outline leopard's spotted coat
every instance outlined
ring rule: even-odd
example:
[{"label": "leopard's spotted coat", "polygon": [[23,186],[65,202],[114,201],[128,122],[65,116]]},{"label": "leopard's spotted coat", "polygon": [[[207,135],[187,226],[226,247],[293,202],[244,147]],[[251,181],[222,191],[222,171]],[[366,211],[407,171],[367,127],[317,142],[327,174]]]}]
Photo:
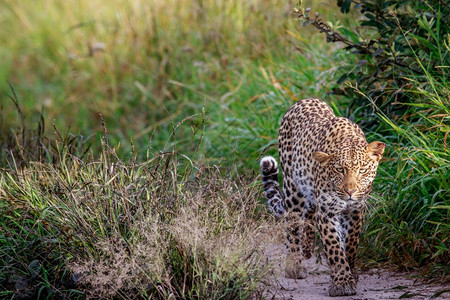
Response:
[{"label": "leopard's spotted coat", "polygon": [[359,241],[366,200],[372,190],[372,183],[376,175],[377,168],[385,148],[385,144],[381,142],[373,142],[368,144],[362,130],[348,119],[336,116],[326,103],[318,99],[305,99],[294,104],[283,117],[278,137],[279,153],[283,175],[283,193],[279,191],[277,161],[272,157],[264,157],[261,161],[261,168],[263,177],[264,193],[274,214],[285,219],[289,252],[286,261],[286,276],[292,278],[306,278],[306,271],[302,266],[302,261],[310,257],[314,246],[315,227],[317,227],[324,247],[324,251],[331,269],[332,284],[329,289],[329,296],[355,295],[357,277],[354,270],[356,253]]}]

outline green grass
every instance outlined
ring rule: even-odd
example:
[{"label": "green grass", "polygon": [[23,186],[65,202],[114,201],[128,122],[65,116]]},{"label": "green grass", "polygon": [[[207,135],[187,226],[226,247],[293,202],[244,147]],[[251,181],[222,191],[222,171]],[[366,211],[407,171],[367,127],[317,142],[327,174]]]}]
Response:
[{"label": "green grass", "polygon": [[388,143],[388,155],[380,170],[376,183],[377,191],[367,224],[364,252],[366,256],[374,260],[384,261],[408,269],[415,269],[425,266],[429,274],[445,279],[450,279],[449,261],[450,257],[450,226],[450,164],[448,144],[448,134],[450,130],[450,101],[447,97],[450,91],[449,82],[439,83],[429,76],[430,81],[426,86],[411,78],[411,89],[406,91],[412,101],[406,105],[407,109],[402,121],[391,121],[380,111],[380,117],[390,129],[382,138]]}]

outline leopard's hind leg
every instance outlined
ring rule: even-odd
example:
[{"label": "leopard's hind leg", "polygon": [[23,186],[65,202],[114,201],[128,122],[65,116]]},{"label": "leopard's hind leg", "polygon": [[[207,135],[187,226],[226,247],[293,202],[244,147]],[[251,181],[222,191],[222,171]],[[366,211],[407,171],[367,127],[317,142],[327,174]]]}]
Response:
[{"label": "leopard's hind leg", "polygon": [[285,199],[287,214],[285,221],[286,225],[287,243],[288,253],[286,261],[286,277],[291,278],[306,278],[307,272],[303,266],[303,262],[311,257],[313,251],[315,238],[315,227],[314,218],[315,208],[300,190],[296,183],[289,177],[285,175],[283,182],[283,188]]},{"label": "leopard's hind leg", "polygon": [[275,158],[268,156],[261,160],[262,181],[264,188],[264,196],[267,198],[270,209],[278,219],[284,217],[286,231],[288,254],[286,260],[286,277],[291,278],[305,278],[307,274],[302,265],[303,261],[311,257],[314,245],[315,230],[314,219],[315,207],[312,192],[309,192],[305,198],[305,192],[301,192],[297,182],[293,181],[290,170],[285,169],[283,173],[283,193],[280,192],[278,180],[278,166]]}]

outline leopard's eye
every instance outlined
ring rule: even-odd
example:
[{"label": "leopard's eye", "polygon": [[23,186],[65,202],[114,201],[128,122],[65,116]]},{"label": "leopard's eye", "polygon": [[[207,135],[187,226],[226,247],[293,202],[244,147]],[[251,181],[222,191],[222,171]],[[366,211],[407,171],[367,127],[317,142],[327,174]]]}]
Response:
[{"label": "leopard's eye", "polygon": [[344,168],[342,167],[335,167],[335,170],[340,173],[344,173]]},{"label": "leopard's eye", "polygon": [[359,173],[362,174],[367,173],[369,171],[369,167],[362,167],[359,169]]}]

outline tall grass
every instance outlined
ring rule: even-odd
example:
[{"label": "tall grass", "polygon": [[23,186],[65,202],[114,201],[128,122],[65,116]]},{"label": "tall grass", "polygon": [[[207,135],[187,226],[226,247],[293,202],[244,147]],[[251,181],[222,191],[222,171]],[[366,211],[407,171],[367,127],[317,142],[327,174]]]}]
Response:
[{"label": "tall grass", "polygon": [[[442,70],[442,76],[431,75],[427,66],[421,65],[421,58],[413,55],[422,68],[424,76],[405,76],[404,80],[409,82],[408,87],[400,90],[409,101],[401,108],[406,112],[396,120],[389,119],[381,110],[376,111],[385,127],[377,134],[390,145],[386,161],[382,164],[376,185],[377,191],[373,208],[370,213],[366,231],[364,255],[374,260],[384,261],[408,269],[416,269],[424,266],[429,275],[438,276],[443,280],[450,280],[450,167],[448,140],[450,129],[450,84],[447,76],[448,70]],[[430,46],[430,50],[439,53],[450,53],[450,46],[446,43],[435,47]],[[362,92],[356,89],[361,95],[365,96]]]},{"label": "tall grass", "polygon": [[3,170],[0,179],[0,265],[1,296],[15,298],[82,298],[86,297],[131,299],[144,298],[171,299],[175,298],[226,299],[245,299],[258,296],[261,291],[261,281],[267,277],[271,267],[267,264],[263,242],[272,239],[267,233],[271,221],[265,217],[263,206],[257,201],[259,185],[254,183],[254,176],[246,177],[234,173],[229,180],[218,167],[209,167],[196,164],[186,156],[175,152],[160,152],[150,151],[147,160],[137,164],[134,154],[129,161],[120,160],[112,149],[104,142],[103,152],[97,159],[90,155],[82,159],[63,151],[58,162],[50,163],[35,161],[23,168]]},{"label": "tall grass", "polygon": [[449,263],[450,259],[450,165],[448,143],[450,113],[449,86],[431,82],[438,89],[434,90],[429,86],[425,88],[412,79],[411,89],[406,91],[412,99],[403,122],[394,122],[382,116],[383,121],[392,129],[383,137],[390,145],[389,155],[382,166],[376,184],[377,190],[374,205],[367,222],[365,255],[375,260],[386,261],[408,269],[427,266],[429,273],[444,279],[450,279]]}]

